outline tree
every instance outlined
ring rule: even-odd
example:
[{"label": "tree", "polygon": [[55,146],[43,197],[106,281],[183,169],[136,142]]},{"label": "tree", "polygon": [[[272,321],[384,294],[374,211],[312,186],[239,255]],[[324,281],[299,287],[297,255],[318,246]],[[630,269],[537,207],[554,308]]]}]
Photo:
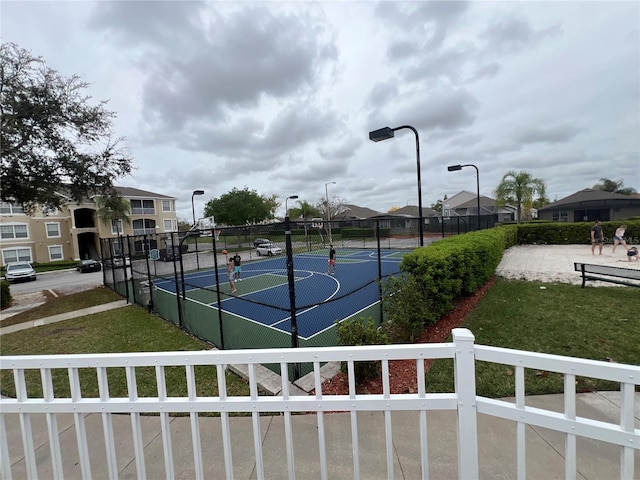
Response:
[{"label": "tree", "polygon": [[[333,219],[337,217],[341,213],[344,211],[345,207],[344,208],[345,199],[341,198],[337,196],[333,196],[328,199],[328,210],[330,214],[330,218]],[[321,214],[317,216],[327,219],[327,202],[325,197],[319,199],[315,206],[315,207]]]},{"label": "tree", "polygon": [[115,189],[111,189],[108,194],[96,197],[95,200],[97,207],[96,215],[100,219],[107,223],[111,229],[114,222],[115,222],[119,248],[119,252],[111,252],[118,255],[124,255],[124,247],[121,234],[120,226],[120,222],[123,221],[130,225],[131,205],[129,201],[121,196]]},{"label": "tree", "polygon": [[443,206],[444,201],[446,201],[448,197],[445,194],[443,201],[442,199],[438,199],[435,203],[431,204],[431,206],[430,208],[439,213],[443,211]]},{"label": "tree", "polygon": [[302,218],[304,222],[305,238],[308,234],[308,221],[314,218],[321,217],[322,213],[318,208],[306,201],[297,201],[298,207],[294,207],[289,209],[289,217],[293,219],[298,219]]},{"label": "tree", "polygon": [[398,206],[392,206],[392,207],[388,209],[387,213],[392,213],[400,209],[400,207]]},{"label": "tree", "polygon": [[204,213],[205,217],[215,217],[216,224],[231,225],[242,225],[258,223],[270,219],[274,218],[274,211],[277,206],[277,201],[275,196],[269,197],[261,196],[254,190],[249,191],[246,186],[242,191],[235,188],[217,198],[209,200],[205,206]]},{"label": "tree", "polygon": [[120,236],[121,232],[119,227],[120,221],[130,224],[131,205],[129,201],[121,196],[116,190],[112,190],[106,195],[97,196],[95,200],[97,207],[96,216],[110,226],[115,222],[117,234]]},{"label": "tree", "polygon": [[292,219],[302,219],[305,221],[310,220],[313,218],[317,218],[322,216],[322,212],[316,207],[306,201],[297,201],[298,207],[294,207],[289,209],[289,217]]},{"label": "tree", "polygon": [[0,112],[1,116],[0,147],[2,152],[0,178],[2,184],[1,199],[23,205],[29,212],[37,204],[52,208],[61,206],[65,198],[58,193],[63,192],[78,201],[96,194],[109,194],[114,180],[131,172],[131,158],[119,147],[123,139],[112,139],[111,134],[115,113],[107,110],[105,101],[90,105],[91,97],[83,93],[89,85],[77,76],[65,77],[45,64],[43,59],[12,43],[3,43],[0,47]]},{"label": "tree", "polygon": [[517,210],[517,222],[520,223],[523,209],[527,212],[532,208],[536,194],[541,198],[545,198],[546,190],[546,186],[544,181],[534,177],[526,171],[514,172],[516,171],[508,171],[503,177],[495,192],[497,205],[511,204],[516,206]]},{"label": "tree", "polygon": [[593,189],[599,190],[626,195],[631,195],[637,192],[633,187],[623,187],[624,183],[622,180],[616,181],[611,180],[607,178],[601,178],[599,183],[593,186]]}]

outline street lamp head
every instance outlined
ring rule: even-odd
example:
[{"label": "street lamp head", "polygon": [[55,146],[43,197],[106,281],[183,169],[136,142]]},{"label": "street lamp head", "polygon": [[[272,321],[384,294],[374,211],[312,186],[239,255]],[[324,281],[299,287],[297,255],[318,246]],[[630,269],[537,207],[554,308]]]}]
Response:
[{"label": "street lamp head", "polygon": [[203,195],[205,194],[204,190],[194,190],[192,195]]},{"label": "street lamp head", "polygon": [[369,136],[370,140],[376,142],[388,139],[394,137],[394,130],[389,127],[385,127],[383,128],[369,132]]},{"label": "street lamp head", "polygon": [[448,171],[457,171],[462,169],[462,165],[452,165],[447,167]]},{"label": "street lamp head", "polygon": [[287,200],[290,199],[298,199],[298,195],[291,195],[293,196],[289,196],[287,199]]}]

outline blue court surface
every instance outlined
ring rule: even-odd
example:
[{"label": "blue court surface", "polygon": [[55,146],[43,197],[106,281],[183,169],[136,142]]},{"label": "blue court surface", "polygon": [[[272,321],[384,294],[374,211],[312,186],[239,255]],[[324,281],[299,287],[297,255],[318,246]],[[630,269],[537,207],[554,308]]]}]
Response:
[{"label": "blue court surface", "polygon": [[[338,320],[350,317],[378,302],[380,295],[377,279],[379,272],[383,278],[399,273],[399,265],[406,251],[385,250],[381,252],[380,273],[378,268],[378,253],[373,250],[339,250],[337,254],[337,272],[333,275],[328,274],[328,249],[294,255],[295,301],[298,333],[301,338],[309,338],[330,327]],[[242,282],[236,282],[237,293],[231,296],[225,264],[218,269],[221,294],[221,307],[225,312],[287,332],[291,331],[290,298],[285,255],[242,262]],[[207,305],[214,309],[220,308],[217,302],[215,270],[185,274],[185,290],[187,299]],[[155,281],[155,287],[175,294],[176,286],[174,279]],[[183,287],[179,283],[178,292]]]}]

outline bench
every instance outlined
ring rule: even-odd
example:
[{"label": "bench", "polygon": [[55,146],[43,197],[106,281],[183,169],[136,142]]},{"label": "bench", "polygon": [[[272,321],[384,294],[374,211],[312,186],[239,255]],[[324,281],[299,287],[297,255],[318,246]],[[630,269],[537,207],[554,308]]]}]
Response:
[{"label": "bench", "polygon": [[[584,288],[586,280],[594,280],[607,282],[630,286],[640,287],[640,270],[627,268],[602,265],[589,264],[574,262],[574,271],[581,272],[582,280],[582,288]],[[629,280],[635,280],[635,283]]]}]

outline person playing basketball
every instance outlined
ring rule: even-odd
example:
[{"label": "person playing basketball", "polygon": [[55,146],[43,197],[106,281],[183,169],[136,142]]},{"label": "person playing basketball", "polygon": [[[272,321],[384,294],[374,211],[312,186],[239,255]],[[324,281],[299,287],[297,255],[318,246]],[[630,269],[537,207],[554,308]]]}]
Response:
[{"label": "person playing basketball", "polygon": [[336,273],[336,251],[333,246],[334,245],[330,245],[329,255],[328,266],[328,271],[327,273],[332,275]]}]

